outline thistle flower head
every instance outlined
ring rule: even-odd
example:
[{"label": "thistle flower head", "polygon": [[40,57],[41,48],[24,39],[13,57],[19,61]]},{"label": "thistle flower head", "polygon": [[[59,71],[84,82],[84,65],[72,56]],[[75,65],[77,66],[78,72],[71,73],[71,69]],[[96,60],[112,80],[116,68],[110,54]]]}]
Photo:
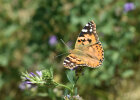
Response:
[{"label": "thistle flower head", "polygon": [[[45,70],[41,71],[36,71],[36,73],[30,72],[29,74],[28,72],[22,73],[22,76],[21,77],[23,82],[19,85],[19,88],[23,89],[33,87],[31,86],[43,85],[47,85],[45,84],[50,85],[55,85],[55,82],[53,82],[53,74],[51,70]],[[30,86],[30,87],[27,86],[31,85]]]},{"label": "thistle flower head", "polygon": [[53,78],[53,73],[51,69],[49,70],[43,70],[43,72],[42,72],[44,76],[43,79],[46,80],[52,80]]},{"label": "thistle flower head", "polygon": [[42,77],[42,71],[36,71],[36,74],[32,72],[28,73],[29,72],[24,73],[23,72],[21,77],[25,85],[26,84],[33,84],[31,85],[36,84],[44,84],[45,83]]}]

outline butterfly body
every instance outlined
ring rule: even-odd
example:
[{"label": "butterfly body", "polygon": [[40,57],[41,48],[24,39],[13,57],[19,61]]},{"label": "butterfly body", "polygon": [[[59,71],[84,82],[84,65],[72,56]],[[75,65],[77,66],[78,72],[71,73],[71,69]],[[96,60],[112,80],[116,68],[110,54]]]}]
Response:
[{"label": "butterfly body", "polygon": [[78,68],[76,67],[82,66],[86,66],[94,68],[100,66],[102,64],[104,57],[104,53],[101,43],[98,38],[96,31],[96,24],[92,21],[87,24],[86,25],[82,30],[83,31],[79,34],[79,38],[78,36],[75,46],[75,49],[69,51],[70,54],[66,57],[63,64],[64,64],[64,67],[71,69]]}]

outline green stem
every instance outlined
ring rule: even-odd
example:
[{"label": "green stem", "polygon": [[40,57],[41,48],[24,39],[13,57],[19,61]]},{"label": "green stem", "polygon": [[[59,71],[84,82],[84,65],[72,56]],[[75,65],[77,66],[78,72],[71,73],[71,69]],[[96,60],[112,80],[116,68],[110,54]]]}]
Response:
[{"label": "green stem", "polygon": [[63,87],[67,89],[72,93],[74,92],[67,86],[60,83],[54,82],[57,86]]}]

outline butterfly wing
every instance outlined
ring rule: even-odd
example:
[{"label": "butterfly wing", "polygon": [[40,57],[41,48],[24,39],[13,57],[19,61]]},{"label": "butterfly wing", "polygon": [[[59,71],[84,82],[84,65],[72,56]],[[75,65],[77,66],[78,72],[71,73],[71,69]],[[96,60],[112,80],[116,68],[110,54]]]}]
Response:
[{"label": "butterfly wing", "polygon": [[75,45],[75,49],[77,49],[78,47],[78,49],[86,45],[94,44],[98,42],[99,42],[98,36],[96,32],[96,23],[95,25],[94,21],[90,21],[90,22],[86,24],[84,28],[82,30],[78,37]]},{"label": "butterfly wing", "polygon": [[71,69],[75,68],[79,66],[86,66],[94,68],[100,66],[102,64],[104,57],[104,53],[103,49],[101,45],[101,43],[98,38],[98,36],[96,32],[96,23],[95,25],[94,21],[90,21],[82,30],[78,37],[75,45],[75,49],[73,51],[72,49],[70,53],[64,60],[64,67]]},{"label": "butterfly wing", "polygon": [[77,51],[76,49],[72,50],[72,53],[68,55],[65,59],[63,65],[64,63],[64,67],[71,69],[75,68],[79,66],[87,66],[93,68],[95,68],[101,65],[104,59],[104,52],[102,47],[101,42],[97,42],[97,43],[90,45],[87,47],[82,50],[84,51]]},{"label": "butterfly wing", "polygon": [[81,60],[78,56],[79,55],[72,54],[70,54],[65,58],[63,63],[64,67],[71,69],[75,68],[79,66],[86,66],[86,63]]},{"label": "butterfly wing", "polygon": [[86,62],[86,64],[88,67],[92,67],[93,68],[97,67],[101,65],[104,59],[104,51],[102,47],[101,42],[97,42],[97,43],[91,45],[84,49],[83,51],[85,54],[85,56],[81,57],[82,61]]}]

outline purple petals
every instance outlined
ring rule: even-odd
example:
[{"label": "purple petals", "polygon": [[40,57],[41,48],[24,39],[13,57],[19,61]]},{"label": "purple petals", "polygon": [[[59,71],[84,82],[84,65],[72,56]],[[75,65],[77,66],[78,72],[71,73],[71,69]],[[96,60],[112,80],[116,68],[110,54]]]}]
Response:
[{"label": "purple petals", "polygon": [[32,86],[31,84],[26,84],[26,82],[23,82],[19,84],[19,88],[22,90],[28,89],[33,87]]},{"label": "purple petals", "polygon": [[38,77],[42,77],[42,72],[40,71],[36,71],[36,73],[40,76]]},{"label": "purple petals", "polygon": [[124,7],[124,11],[127,12],[135,9],[135,7],[134,3],[130,2],[129,2],[125,4]]},{"label": "purple petals", "polygon": [[30,78],[26,77],[26,80],[30,80]]},{"label": "purple petals", "polygon": [[25,81],[26,84],[31,84],[33,83],[29,81]]},{"label": "purple petals", "polygon": [[30,72],[29,76],[31,74],[33,76],[37,76],[32,72]]},{"label": "purple petals", "polygon": [[54,35],[50,37],[49,40],[49,44],[52,46],[56,44],[57,44],[57,39],[55,35]]},{"label": "purple petals", "polygon": [[25,83],[26,82],[23,82],[19,84],[19,88],[22,90],[24,90],[26,88]]},{"label": "purple petals", "polygon": [[30,72],[31,73],[25,72],[27,73],[22,73],[22,77],[21,77],[23,81],[19,86],[19,87],[21,90],[34,88],[37,87],[37,84],[42,84],[44,82],[42,77],[43,77],[42,71],[36,71],[36,73]]}]

